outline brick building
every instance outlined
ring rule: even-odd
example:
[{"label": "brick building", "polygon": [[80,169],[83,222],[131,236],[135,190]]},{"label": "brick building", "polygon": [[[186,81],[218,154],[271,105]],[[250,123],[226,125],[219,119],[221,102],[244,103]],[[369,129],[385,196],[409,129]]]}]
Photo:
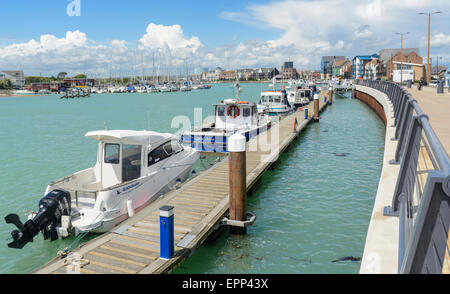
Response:
[{"label": "brick building", "polygon": [[[392,81],[393,78],[393,71],[401,69],[402,58],[401,49],[384,49],[380,51],[380,76],[385,77]],[[420,55],[418,48],[403,48],[403,70],[414,70],[414,79],[419,80],[425,76],[425,68],[423,65],[423,59]]]},{"label": "brick building", "polygon": [[298,78],[298,74],[296,68],[293,67],[293,62],[289,61],[284,63],[282,66],[281,71],[282,78],[283,80],[296,79]]}]

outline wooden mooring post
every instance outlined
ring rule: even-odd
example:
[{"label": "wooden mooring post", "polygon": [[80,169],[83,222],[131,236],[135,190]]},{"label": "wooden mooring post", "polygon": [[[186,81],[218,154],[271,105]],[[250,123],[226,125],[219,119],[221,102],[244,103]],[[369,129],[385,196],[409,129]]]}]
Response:
[{"label": "wooden mooring post", "polygon": [[[229,212],[230,220],[242,221],[246,221],[247,216],[246,205],[246,174],[246,138],[239,134],[235,134],[230,136],[228,144],[229,156]],[[246,234],[246,227],[230,226],[230,234]]]},{"label": "wooden mooring post", "polygon": [[320,117],[319,110],[320,112],[319,107],[319,96],[320,95],[316,94],[314,96],[314,118],[313,116],[314,122],[319,122]]},{"label": "wooden mooring post", "polygon": [[331,86],[330,85],[328,94],[329,96],[329,104],[332,105],[333,103],[333,87]]}]

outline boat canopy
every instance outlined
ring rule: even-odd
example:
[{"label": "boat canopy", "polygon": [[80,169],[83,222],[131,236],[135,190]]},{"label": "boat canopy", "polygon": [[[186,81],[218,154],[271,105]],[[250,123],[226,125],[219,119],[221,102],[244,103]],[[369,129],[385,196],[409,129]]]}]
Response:
[{"label": "boat canopy", "polygon": [[150,145],[154,145],[160,143],[162,143],[167,140],[176,138],[173,134],[167,133],[159,133],[151,131],[143,131],[121,130],[102,130],[89,132],[84,136],[100,141],[122,142],[129,144]]}]

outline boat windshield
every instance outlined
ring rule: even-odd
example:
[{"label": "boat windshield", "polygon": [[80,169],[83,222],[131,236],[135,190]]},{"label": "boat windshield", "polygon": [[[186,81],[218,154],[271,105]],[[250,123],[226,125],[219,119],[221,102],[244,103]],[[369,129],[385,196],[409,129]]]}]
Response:
[{"label": "boat windshield", "polygon": [[262,101],[266,103],[280,103],[281,101],[281,97],[277,95],[271,95],[269,96],[264,96],[262,97]]}]

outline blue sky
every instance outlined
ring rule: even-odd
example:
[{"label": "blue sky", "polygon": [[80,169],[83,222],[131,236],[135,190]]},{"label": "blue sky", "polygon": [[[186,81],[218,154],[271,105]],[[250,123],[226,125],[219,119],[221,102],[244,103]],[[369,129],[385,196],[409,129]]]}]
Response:
[{"label": "blue sky", "polygon": [[287,59],[293,60],[298,69],[318,69],[322,55],[344,55],[351,58],[356,55],[377,53],[380,49],[400,47],[400,39],[396,32],[411,32],[405,39],[405,47],[419,47],[422,56],[426,57],[427,18],[416,13],[440,10],[444,13],[432,17],[432,58],[442,57],[441,63],[450,64],[450,0],[279,0],[214,1],[196,0],[192,1],[98,0],[73,0],[81,3],[81,16],[68,16],[66,10],[72,0],[4,1],[0,13],[0,69],[23,69],[26,74],[52,74],[62,71],[95,73],[99,75],[119,71],[128,73],[138,66],[142,57],[147,69],[150,65],[150,60],[156,53],[158,66],[176,70],[186,65],[212,68],[219,66],[226,68],[272,66],[279,66]]},{"label": "blue sky", "polygon": [[108,42],[114,39],[125,39],[132,47],[141,38],[147,25],[151,22],[166,25],[180,24],[187,36],[197,35],[206,46],[216,46],[251,39],[265,39],[276,38],[278,29],[261,29],[221,18],[220,14],[224,11],[241,11],[249,4],[266,3],[270,1],[210,1],[202,0],[186,1],[120,0],[81,0],[81,17],[71,17],[66,14],[66,7],[72,1],[64,0],[14,0],[3,3],[0,12],[1,23],[15,23],[20,20],[19,24],[13,27],[9,26],[0,26],[0,38],[3,44],[10,42],[24,42],[44,34],[64,35],[68,30],[79,30],[87,34],[89,38],[101,42]]}]

